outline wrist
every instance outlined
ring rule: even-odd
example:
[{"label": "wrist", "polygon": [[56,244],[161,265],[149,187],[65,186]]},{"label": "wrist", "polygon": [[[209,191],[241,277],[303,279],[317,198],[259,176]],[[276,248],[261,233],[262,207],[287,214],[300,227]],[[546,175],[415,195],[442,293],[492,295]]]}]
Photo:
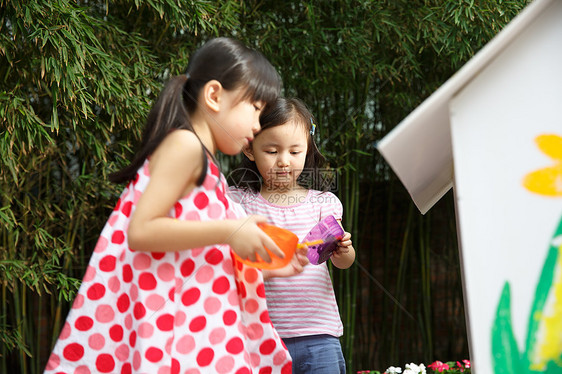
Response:
[{"label": "wrist", "polygon": [[218,233],[220,237],[220,241],[225,244],[232,246],[233,239],[236,232],[239,226],[235,223],[239,222],[236,220],[229,219],[220,221],[219,231]]}]

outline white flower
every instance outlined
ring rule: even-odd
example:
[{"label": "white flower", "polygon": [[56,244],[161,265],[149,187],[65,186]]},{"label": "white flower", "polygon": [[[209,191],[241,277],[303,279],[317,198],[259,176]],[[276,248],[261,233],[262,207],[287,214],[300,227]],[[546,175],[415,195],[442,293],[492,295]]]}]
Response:
[{"label": "white flower", "polygon": [[420,364],[419,366],[413,363],[411,363],[405,365],[405,370],[403,374],[426,374],[426,372],[424,364]]},{"label": "white flower", "polygon": [[390,374],[398,374],[402,372],[402,369],[400,367],[396,367],[390,366],[385,372],[385,373]]}]

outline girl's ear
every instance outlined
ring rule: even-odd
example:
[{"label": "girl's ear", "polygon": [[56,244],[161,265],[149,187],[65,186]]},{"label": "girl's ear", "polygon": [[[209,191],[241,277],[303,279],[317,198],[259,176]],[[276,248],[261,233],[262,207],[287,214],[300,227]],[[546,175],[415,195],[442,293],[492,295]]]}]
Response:
[{"label": "girl's ear", "polygon": [[253,156],[253,151],[250,145],[248,146],[244,146],[242,150],[245,156],[251,161],[255,161],[254,154]]},{"label": "girl's ear", "polygon": [[211,110],[215,112],[219,112],[219,107],[220,97],[223,91],[223,87],[222,87],[221,83],[216,80],[210,80],[204,85],[203,90],[203,100],[205,105]]}]

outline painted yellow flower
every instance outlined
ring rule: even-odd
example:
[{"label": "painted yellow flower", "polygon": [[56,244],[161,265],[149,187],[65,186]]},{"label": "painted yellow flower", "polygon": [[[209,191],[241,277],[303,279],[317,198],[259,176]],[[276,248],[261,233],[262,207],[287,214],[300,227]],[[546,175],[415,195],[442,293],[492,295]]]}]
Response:
[{"label": "painted yellow flower", "polygon": [[543,195],[549,196],[562,197],[562,137],[554,134],[545,134],[537,137],[536,142],[539,149],[554,160],[554,165],[530,173],[523,179],[523,184],[529,191]]}]

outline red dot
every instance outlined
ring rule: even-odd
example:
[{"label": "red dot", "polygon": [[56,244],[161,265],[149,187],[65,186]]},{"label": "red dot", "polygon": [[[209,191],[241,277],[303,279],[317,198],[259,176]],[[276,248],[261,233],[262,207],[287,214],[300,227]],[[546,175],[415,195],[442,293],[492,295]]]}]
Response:
[{"label": "red dot", "polygon": [[112,356],[108,354],[100,354],[96,359],[95,365],[99,372],[105,373],[109,373],[112,372],[115,367],[115,362]]},{"label": "red dot", "polygon": [[105,272],[110,272],[114,270],[115,269],[116,261],[116,257],[111,255],[106,256],[100,260],[99,266],[100,270],[104,271]]},{"label": "red dot", "polygon": [[256,288],[256,292],[259,297],[264,298],[266,297],[265,292],[265,288],[263,283]]},{"label": "red dot", "polygon": [[224,205],[227,210],[229,206],[228,200],[225,198],[224,193],[223,191],[217,188],[216,191],[216,195],[219,201],[221,201]]},{"label": "red dot", "polygon": [[121,202],[121,198],[119,198],[115,206],[114,211],[118,211],[120,207]]},{"label": "red dot", "polygon": [[120,230],[116,231],[112,234],[111,242],[115,244],[121,244],[124,242],[125,238],[124,232]]},{"label": "red dot", "polygon": [[174,206],[175,212],[175,218],[179,218],[181,216],[183,209],[183,208],[180,202],[176,202]]},{"label": "red dot", "polygon": [[163,356],[163,352],[161,349],[153,347],[149,347],[151,348],[148,348],[145,354],[145,357],[150,361],[155,363],[161,360]]},{"label": "red dot", "polygon": [[117,307],[120,312],[123,313],[127,311],[130,305],[130,300],[128,295],[127,294],[123,294],[118,298],[117,303]]},{"label": "red dot", "polygon": [[67,360],[72,361],[77,361],[81,359],[83,357],[84,353],[84,349],[82,345],[77,343],[71,343],[66,346],[63,351],[63,355]]},{"label": "red dot", "polygon": [[226,293],[229,289],[230,287],[230,283],[227,277],[225,276],[221,276],[213,282],[213,284],[212,288],[214,292],[218,294],[222,294]]},{"label": "red dot", "polygon": [[244,344],[242,340],[238,337],[234,337],[236,338],[233,338],[227,342],[226,347],[227,352],[231,353],[232,354],[237,354],[241,352],[244,348]]},{"label": "red dot", "polygon": [[165,256],[165,252],[151,252],[151,256],[155,259],[158,260],[164,257]]},{"label": "red dot", "polygon": [[224,257],[221,251],[215,248],[213,248],[205,255],[205,259],[209,264],[216,265],[222,262],[222,261]]},{"label": "red dot", "polygon": [[265,355],[271,354],[274,350],[276,346],[276,344],[275,340],[271,339],[267,339],[269,340],[266,340],[261,344],[259,349],[260,353],[264,354]]},{"label": "red dot", "polygon": [[125,363],[122,368],[120,374],[132,374],[132,365],[129,363]]},{"label": "red dot", "polygon": [[211,162],[209,165],[209,167],[211,170],[211,174],[217,176],[219,176],[219,172],[218,168],[215,164]]},{"label": "red dot", "polygon": [[209,200],[207,196],[204,192],[199,192],[195,197],[193,201],[196,207],[200,210],[204,209],[208,204],[209,202]]},{"label": "red dot", "polygon": [[194,287],[184,292],[182,296],[182,302],[185,306],[189,306],[197,302],[199,298],[201,293],[200,290]]},{"label": "red dot", "polygon": [[130,335],[129,340],[129,344],[131,348],[134,348],[136,344],[136,337],[137,339],[136,333],[134,330]]},{"label": "red dot", "polygon": [[127,217],[129,217],[131,212],[132,206],[132,201],[127,201],[123,206],[121,210],[122,213]]},{"label": "red dot", "polygon": [[238,286],[237,289],[238,293],[242,298],[246,298],[247,294],[245,284],[241,282],[237,284],[239,285]]},{"label": "red dot", "polygon": [[223,322],[228,326],[232,325],[236,322],[237,318],[237,316],[236,312],[232,310],[227,310],[229,311],[224,312],[223,317]]},{"label": "red dot", "polygon": [[113,341],[118,342],[122,340],[124,332],[123,328],[119,325],[113,325],[110,329],[109,331],[110,337]]},{"label": "red dot", "polygon": [[244,265],[243,264],[243,263],[237,260],[236,261],[236,266],[239,271],[241,271],[242,270]]},{"label": "red dot", "polygon": [[185,277],[190,276],[192,273],[195,267],[195,264],[193,260],[189,259],[187,259],[182,263],[180,268],[181,274]]},{"label": "red dot", "polygon": [[162,331],[169,331],[173,329],[174,322],[174,318],[175,317],[170,314],[166,314],[161,316],[156,320],[156,324],[158,328]]},{"label": "red dot", "polygon": [[212,361],[214,357],[214,353],[213,349],[209,348],[203,348],[198,354],[196,359],[199,366],[205,366],[209,365]]},{"label": "red dot", "polygon": [[142,272],[144,273],[140,274],[138,284],[139,282],[139,288],[140,288],[144,290],[152,290],[156,288],[157,284],[156,278],[155,278],[153,274],[146,272]]},{"label": "red dot", "polygon": [[83,316],[78,318],[75,322],[75,326],[77,330],[83,331],[87,331],[88,330],[93,326],[94,322],[92,318],[85,316]]},{"label": "red dot", "polygon": [[171,302],[172,300],[172,303],[175,299],[175,287],[172,287],[168,293],[168,296]]},{"label": "red dot", "polygon": [[92,300],[98,300],[102,298],[104,296],[105,292],[105,286],[100,283],[95,283],[88,289],[87,293],[87,297]]},{"label": "red dot", "polygon": [[269,367],[264,367],[260,369],[259,374],[271,374],[272,372],[272,368],[268,366]]},{"label": "red dot", "polygon": [[248,267],[244,273],[244,279],[249,283],[254,283],[258,278],[258,272],[256,269]]},{"label": "red dot", "polygon": [[127,264],[123,266],[123,281],[129,283],[127,282],[131,282],[133,278],[133,274],[131,266],[128,264]]},{"label": "red dot", "polygon": [[250,370],[246,367],[244,367],[237,370],[235,374],[251,374]]},{"label": "red dot", "polygon": [[281,371],[281,374],[292,374],[292,363],[290,360],[288,363],[284,365]]},{"label": "red dot", "polygon": [[260,314],[260,321],[263,323],[270,323],[271,321],[267,310]]},{"label": "red dot", "polygon": [[180,372],[180,364],[178,360],[176,359],[172,359],[171,370],[171,374],[179,374]]},{"label": "red dot", "polygon": [[135,303],[133,311],[134,316],[137,320],[145,316],[146,312],[146,310],[143,304],[139,302]]},{"label": "red dot", "polygon": [[190,331],[194,332],[198,332],[204,329],[206,325],[206,317],[204,316],[199,316],[195,318],[190,322],[189,327]]}]

